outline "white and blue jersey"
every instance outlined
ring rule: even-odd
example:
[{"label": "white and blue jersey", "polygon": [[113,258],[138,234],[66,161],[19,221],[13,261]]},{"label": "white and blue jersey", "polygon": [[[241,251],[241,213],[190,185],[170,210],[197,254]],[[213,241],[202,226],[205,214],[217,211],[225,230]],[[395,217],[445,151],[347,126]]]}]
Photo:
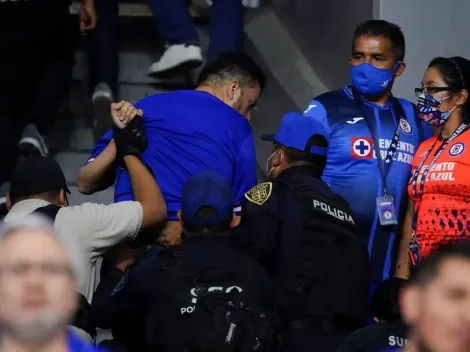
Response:
[{"label": "white and blue jersey", "polygon": [[[361,238],[368,248],[371,261],[371,281],[379,281],[388,278],[395,263],[396,255],[397,232],[401,230],[406,204],[406,188],[409,180],[413,158],[419,144],[431,136],[431,130],[422,124],[418,118],[413,103],[402,99],[398,99],[405,116],[398,116],[401,111],[394,111],[390,101],[383,107],[363,100],[361,109],[354,99],[348,86],[344,88],[322,94],[310,102],[303,114],[321,120],[328,132],[328,146],[327,162],[323,177],[324,181],[331,187],[332,191],[344,197],[349,203],[356,215]],[[398,145],[386,177],[387,195],[394,197],[397,214],[398,226],[384,227],[380,225],[378,217],[376,199],[383,194],[383,186],[371,132],[365,119],[363,112],[368,114],[371,127],[377,136],[381,156],[383,161],[396,131],[400,125]]]}]

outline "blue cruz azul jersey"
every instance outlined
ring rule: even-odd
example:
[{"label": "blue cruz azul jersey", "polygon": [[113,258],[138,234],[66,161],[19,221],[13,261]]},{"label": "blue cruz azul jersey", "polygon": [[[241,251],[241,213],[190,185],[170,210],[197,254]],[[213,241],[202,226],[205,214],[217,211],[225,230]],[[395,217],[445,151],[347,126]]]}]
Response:
[{"label": "blue cruz azul jersey", "polygon": [[[409,180],[413,158],[419,144],[431,136],[431,130],[418,119],[413,104],[403,99],[398,100],[406,116],[399,116],[400,111],[395,111],[389,101],[384,107],[363,100],[362,108],[359,108],[348,86],[338,90],[322,94],[309,103],[304,114],[321,120],[329,132],[327,163],[323,176],[324,181],[331,187],[332,191],[344,197],[349,203],[356,215],[360,235],[369,252],[371,261],[371,280],[380,281],[388,277],[393,267],[396,255],[395,246],[398,232],[401,228],[407,201],[406,196],[406,188]],[[367,112],[371,126],[378,139],[382,162],[386,157],[387,152],[398,125],[400,129],[398,145],[386,177],[387,195],[394,197],[399,225],[386,227],[381,226],[378,218],[376,198],[383,195],[382,181],[371,132],[362,113]]]},{"label": "blue cruz azul jersey", "polygon": [[[176,91],[149,96],[136,103],[135,107],[144,111],[144,123],[149,143],[148,149],[142,155],[143,161],[150,167],[166,201],[169,220],[177,220],[176,214],[180,207],[180,198],[183,185],[189,177],[208,169],[214,170],[231,181],[235,194],[235,211],[246,193],[256,185],[256,165],[253,135],[248,121],[238,112],[209,93],[189,90],[187,91]],[[119,164],[116,173],[115,196],[116,202],[134,199],[128,172]],[[112,132],[108,131],[95,145],[88,162],[92,162],[104,149],[112,138]]]}]

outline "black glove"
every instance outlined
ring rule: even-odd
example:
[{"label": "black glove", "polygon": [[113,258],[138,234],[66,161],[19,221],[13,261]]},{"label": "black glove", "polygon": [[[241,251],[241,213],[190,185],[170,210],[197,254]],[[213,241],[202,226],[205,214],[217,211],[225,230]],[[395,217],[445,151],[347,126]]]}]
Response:
[{"label": "black glove", "polygon": [[145,151],[148,147],[148,141],[144,126],[143,118],[140,116],[135,116],[135,118],[131,120],[125,128],[121,129],[115,125],[113,128],[113,135],[116,147],[117,153],[117,158],[120,159],[127,155],[134,155],[140,158],[140,154]]}]

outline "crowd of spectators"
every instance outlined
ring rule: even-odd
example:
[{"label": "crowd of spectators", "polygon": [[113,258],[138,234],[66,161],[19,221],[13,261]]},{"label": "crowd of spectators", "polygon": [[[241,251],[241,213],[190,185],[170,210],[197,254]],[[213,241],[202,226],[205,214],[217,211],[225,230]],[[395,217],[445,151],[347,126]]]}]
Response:
[{"label": "crowd of spectators", "polygon": [[[212,1],[211,40],[207,60],[203,60],[200,43],[185,0],[148,0],[157,25],[168,44],[160,59],[149,68],[149,75],[169,77],[204,65],[194,90],[178,90],[146,97],[134,104],[118,101],[118,72],[117,1],[82,0],[78,24],[69,12],[68,3],[38,1],[2,1],[0,9],[0,45],[12,55],[0,55],[1,149],[12,152],[1,154],[0,183],[9,182],[0,234],[0,351],[161,351],[208,351],[364,352],[407,351],[470,352],[470,269],[468,167],[470,61],[461,57],[439,57],[431,60],[416,91],[417,104],[392,95],[393,84],[405,71],[405,38],[399,26],[383,20],[370,20],[358,25],[353,35],[350,65],[351,83],[314,98],[303,112],[286,112],[276,132],[263,135],[261,139],[272,144],[272,153],[266,161],[267,182],[257,183],[255,145],[250,124],[255,105],[262,103],[266,77],[256,62],[243,52],[243,3],[239,0]],[[85,203],[70,207],[70,192],[62,168],[49,153],[45,136],[53,125],[70,83],[77,29],[91,37],[91,99],[112,127],[99,139],[77,176],[78,191],[88,195],[115,185],[113,204]],[[112,333],[105,339],[103,329]]]}]

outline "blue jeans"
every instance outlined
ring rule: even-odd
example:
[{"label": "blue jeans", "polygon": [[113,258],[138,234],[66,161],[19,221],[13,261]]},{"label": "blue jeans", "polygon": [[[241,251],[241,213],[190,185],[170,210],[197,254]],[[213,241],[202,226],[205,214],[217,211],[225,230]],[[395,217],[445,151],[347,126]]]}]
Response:
[{"label": "blue jeans", "polygon": [[[244,9],[241,0],[213,0],[213,5],[211,11],[210,34],[210,42],[208,54],[210,60],[214,59],[218,54],[228,51],[239,51],[243,50],[243,38],[244,34],[243,25],[243,13]],[[155,21],[161,35],[171,44],[188,44],[199,45],[199,40],[195,25],[188,9],[186,0],[148,0],[148,4],[152,10]]]},{"label": "blue jeans", "polygon": [[91,34],[89,46],[89,62],[90,88],[92,92],[96,84],[103,82],[109,85],[115,96],[116,96],[118,89],[119,61],[119,52],[120,48],[119,43],[120,37],[118,33],[119,29],[118,20],[119,9],[118,4],[118,0],[95,0],[95,7],[98,19],[96,27]]}]

